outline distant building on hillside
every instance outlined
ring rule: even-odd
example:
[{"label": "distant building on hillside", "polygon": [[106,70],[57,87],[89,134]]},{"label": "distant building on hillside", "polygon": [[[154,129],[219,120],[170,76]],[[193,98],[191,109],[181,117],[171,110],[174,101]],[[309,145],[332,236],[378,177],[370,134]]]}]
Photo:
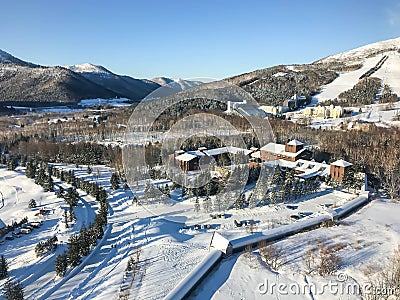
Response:
[{"label": "distant building on hillside", "polygon": [[283,102],[282,106],[284,106],[288,107],[290,111],[292,111],[298,109],[298,108],[306,105],[307,103],[307,98],[304,96],[300,96],[296,94],[295,93],[292,97],[285,100]]},{"label": "distant building on hillside", "polygon": [[303,114],[307,117],[311,118],[312,117],[325,119],[328,118],[335,118],[333,119],[339,118],[343,116],[343,108],[340,106],[329,105],[331,106],[326,106],[308,107],[304,109]]},{"label": "distant building on hillside", "polygon": [[290,98],[287,99],[282,102],[282,105],[272,106],[260,106],[259,108],[265,111],[266,113],[274,115],[279,115],[288,112],[293,111],[299,108],[308,104],[307,99],[305,96],[300,96],[296,94]]},{"label": "distant building on hillside", "polygon": [[252,116],[265,117],[266,115],[265,111],[264,111],[257,106],[248,104],[246,100],[245,100],[241,102],[239,102],[227,101],[227,108],[226,113],[235,113],[245,117]]},{"label": "distant building on hillside", "polygon": [[284,113],[289,112],[289,107],[287,106],[260,106],[259,108],[264,111],[265,111],[265,113],[273,115],[279,115]]}]

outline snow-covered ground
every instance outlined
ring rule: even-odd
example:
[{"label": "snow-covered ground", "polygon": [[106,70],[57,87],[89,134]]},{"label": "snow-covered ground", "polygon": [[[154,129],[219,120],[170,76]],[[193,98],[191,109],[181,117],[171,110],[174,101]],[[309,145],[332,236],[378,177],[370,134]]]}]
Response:
[{"label": "snow-covered ground", "polygon": [[[361,299],[361,295],[356,293],[349,295],[340,292],[342,288],[347,288],[355,284],[363,288],[367,287],[368,278],[373,272],[387,266],[390,258],[400,241],[400,225],[397,219],[400,212],[400,204],[379,199],[373,201],[355,214],[340,222],[336,226],[320,229],[298,234],[276,243],[276,245],[284,249],[286,263],[276,272],[271,270],[260,258],[258,250],[253,250],[253,257],[250,259],[243,254],[235,255],[223,261],[216,269],[200,286],[190,299],[266,299]],[[304,263],[303,257],[310,248],[318,246],[327,247],[336,247],[336,253],[342,260],[339,269],[335,275],[324,277],[309,273]],[[339,293],[335,295],[335,288],[331,289],[326,288],[324,294],[320,294],[324,284],[335,284],[339,289]],[[293,292],[299,287],[308,291],[307,286],[311,287],[312,293]],[[280,294],[277,287],[281,283],[284,287]],[[270,288],[265,290],[267,284]],[[275,284],[275,289],[271,288]]]},{"label": "snow-covered ground", "polygon": [[[296,201],[297,209],[290,209],[283,204],[260,207],[254,209],[234,210],[226,211],[226,218],[212,219],[207,212],[198,217],[191,208],[195,204],[189,199],[183,199],[189,209],[183,212],[188,228],[183,229],[184,224],[168,221],[164,215],[168,210],[160,206],[154,211],[150,212],[146,206],[137,206],[132,204],[133,194],[130,190],[111,191],[109,182],[112,170],[103,166],[92,166],[93,171],[90,175],[86,173],[86,167],[59,164],[55,167],[74,171],[77,177],[98,182],[110,192],[109,200],[109,223],[103,238],[89,256],[82,259],[81,265],[69,271],[64,278],[55,277],[54,264],[55,257],[64,250],[69,236],[91,222],[98,207],[94,199],[81,191],[81,199],[75,211],[77,219],[74,225],[66,230],[63,220],[63,210],[66,206],[64,200],[56,197],[53,193],[46,193],[30,179],[26,178],[22,168],[15,171],[0,170],[0,189],[4,198],[4,206],[0,206],[0,217],[7,224],[26,215],[33,221],[35,210],[28,209],[28,203],[31,198],[36,199],[39,206],[49,208],[50,214],[45,216],[43,225],[29,234],[4,243],[0,248],[10,263],[10,274],[22,282],[27,299],[117,299],[121,286],[126,285],[125,270],[128,260],[138,246],[141,250],[138,275],[133,280],[132,287],[129,291],[130,299],[159,299],[163,297],[206,256],[213,231],[217,230],[230,238],[238,238],[248,234],[245,227],[238,228],[234,226],[233,220],[252,220],[256,222],[255,231],[264,230],[293,222],[290,216],[299,212],[321,213],[324,209],[322,204],[340,205],[355,197],[355,195],[323,188],[319,194]],[[49,253],[41,258],[36,258],[34,248],[36,244],[53,236],[54,234],[63,242],[54,253]],[[144,183],[139,183],[138,188],[132,191],[140,196],[144,189]],[[210,225],[209,229],[193,229],[196,223]],[[55,181],[56,187],[61,182]]]}]

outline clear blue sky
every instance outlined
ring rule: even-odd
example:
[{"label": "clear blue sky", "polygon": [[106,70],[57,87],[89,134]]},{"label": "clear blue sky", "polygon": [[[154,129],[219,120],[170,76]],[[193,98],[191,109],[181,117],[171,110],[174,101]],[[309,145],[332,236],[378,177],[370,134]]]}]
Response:
[{"label": "clear blue sky", "polygon": [[308,63],[325,56],[377,41],[400,36],[400,1],[384,0],[339,0],[329,1],[285,0],[235,1],[215,0],[155,1],[117,0],[113,1],[93,0],[7,0],[0,4],[0,48],[24,60],[45,65],[64,65],[88,62],[100,64],[117,73],[130,75],[137,78],[149,78],[160,76],[188,78],[199,77],[221,78],[278,64]]}]

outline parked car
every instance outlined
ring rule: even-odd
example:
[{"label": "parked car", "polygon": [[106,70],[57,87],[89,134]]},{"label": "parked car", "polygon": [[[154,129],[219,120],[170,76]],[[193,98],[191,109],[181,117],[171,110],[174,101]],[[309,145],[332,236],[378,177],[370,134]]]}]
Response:
[{"label": "parked car", "polygon": [[21,228],[20,232],[21,230],[21,233],[26,234],[32,233],[30,232],[33,231],[29,228]]}]

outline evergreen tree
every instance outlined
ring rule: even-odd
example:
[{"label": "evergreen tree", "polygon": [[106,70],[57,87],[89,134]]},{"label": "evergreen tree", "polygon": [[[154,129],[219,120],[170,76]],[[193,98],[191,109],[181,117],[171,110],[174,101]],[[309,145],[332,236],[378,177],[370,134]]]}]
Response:
[{"label": "evergreen tree", "polygon": [[111,185],[114,190],[117,190],[119,187],[119,183],[120,183],[118,175],[115,173],[113,173],[110,180]]},{"label": "evergreen tree", "polygon": [[67,212],[68,211],[64,210],[64,217],[65,227],[68,228],[69,227],[68,223],[68,219]]},{"label": "evergreen tree", "polygon": [[352,188],[354,188],[355,174],[353,167],[347,167],[345,170],[341,183],[342,187],[348,189],[346,190],[350,190]]},{"label": "evergreen tree", "polygon": [[164,194],[166,194],[169,198],[170,194],[170,189],[168,185],[169,184],[166,184],[164,190]]},{"label": "evergreen tree", "polygon": [[7,159],[5,155],[4,154],[0,154],[0,162],[2,165],[6,165]]},{"label": "evergreen tree", "polygon": [[272,178],[272,184],[277,185],[279,186],[285,182],[285,172],[281,170],[280,166],[278,165],[275,169]]},{"label": "evergreen tree", "polygon": [[46,251],[45,250],[45,244],[42,242],[40,242],[36,244],[35,249],[35,253],[37,257],[40,257],[44,255]]},{"label": "evergreen tree", "polygon": [[69,242],[68,261],[69,265],[70,265],[73,267],[77,266],[81,262],[80,247],[79,243],[79,239],[78,235],[73,235],[69,238]]},{"label": "evergreen tree", "polygon": [[26,172],[25,170],[26,177],[33,179],[35,178],[36,172],[36,166],[32,160],[29,160],[26,165]]},{"label": "evergreen tree", "polygon": [[9,155],[7,161],[7,169],[10,170],[15,170],[18,164],[18,159],[11,155]]},{"label": "evergreen tree", "polygon": [[89,254],[90,250],[89,232],[88,231],[84,226],[80,231],[79,236],[80,256],[86,256]]},{"label": "evergreen tree", "polygon": [[250,194],[248,198],[248,207],[251,208],[255,208],[257,205],[258,200],[257,197],[260,193],[258,190],[257,191]]},{"label": "evergreen tree", "polygon": [[4,279],[8,274],[8,264],[6,259],[3,254],[2,256],[1,254],[0,261],[0,280]]},{"label": "evergreen tree", "polygon": [[37,204],[35,200],[36,199],[31,199],[28,204],[28,207],[32,209],[32,208],[36,208]]},{"label": "evergreen tree", "polygon": [[49,164],[47,164],[47,175],[51,177],[52,176],[54,175],[53,169],[54,170],[53,166]]},{"label": "evergreen tree", "polygon": [[57,192],[57,196],[58,198],[62,198],[64,194],[64,188],[61,186],[59,186],[59,188]]},{"label": "evergreen tree", "polygon": [[24,298],[23,287],[21,283],[17,280],[14,281],[8,280],[5,285],[5,293],[6,299],[11,300],[23,300]]},{"label": "evergreen tree", "polygon": [[77,206],[77,205],[79,199],[79,195],[75,188],[69,187],[71,188],[68,188],[66,193],[64,197],[65,200],[68,205],[73,206]]},{"label": "evergreen tree", "polygon": [[72,206],[69,206],[69,221],[72,222],[76,219],[74,211]]},{"label": "evergreen tree", "polygon": [[222,204],[223,200],[222,199],[226,197],[226,194],[222,194],[222,193],[218,195],[214,198],[214,210],[218,212],[221,212],[222,210],[222,206],[223,208]]},{"label": "evergreen tree", "polygon": [[206,195],[205,199],[203,201],[203,208],[205,212],[210,212],[211,210],[211,200],[209,195]]},{"label": "evergreen tree", "polygon": [[197,214],[200,210],[199,198],[196,196],[194,207],[194,210]]},{"label": "evergreen tree", "polygon": [[240,195],[238,199],[239,201],[239,208],[241,209],[245,208],[246,204],[246,198],[244,193],[240,194]]},{"label": "evergreen tree", "polygon": [[275,189],[273,189],[270,193],[270,197],[269,197],[272,204],[275,204],[277,201],[277,195]]},{"label": "evergreen tree", "polygon": [[57,276],[63,277],[65,274],[67,269],[68,263],[67,258],[68,256],[66,252],[63,253],[57,256],[55,263],[55,269]]},{"label": "evergreen tree", "polygon": [[40,167],[38,171],[36,172],[35,177],[35,184],[41,185],[41,187],[44,183],[45,179],[46,176],[45,171],[44,169]]},{"label": "evergreen tree", "polygon": [[44,178],[43,187],[44,191],[49,192],[53,192],[54,190],[54,183],[52,177],[50,175],[46,175]]},{"label": "evergreen tree", "polygon": [[60,173],[60,177],[59,177],[61,182],[64,182],[65,180],[65,173],[62,169]]}]

